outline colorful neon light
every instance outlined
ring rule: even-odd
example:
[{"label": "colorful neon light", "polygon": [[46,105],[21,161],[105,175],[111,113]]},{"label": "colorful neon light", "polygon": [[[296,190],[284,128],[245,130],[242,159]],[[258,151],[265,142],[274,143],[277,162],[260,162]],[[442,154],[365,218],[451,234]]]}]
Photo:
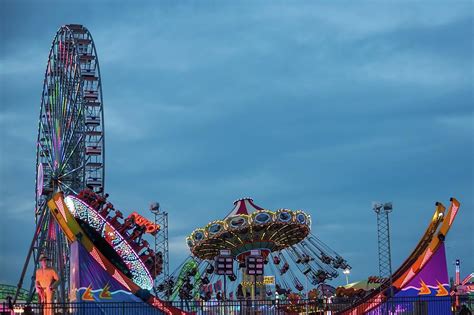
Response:
[{"label": "colorful neon light", "polygon": [[[113,248],[120,256],[132,275],[133,282],[144,289],[151,290],[153,287],[153,279],[150,273],[137,254],[128,243],[115,228],[110,225],[100,214],[79,199],[73,196],[68,196],[64,199],[73,216],[85,222],[102,236]],[[122,280],[116,279],[122,282],[126,282]]]},{"label": "colorful neon light", "polygon": [[147,219],[136,212],[134,212],[127,217],[129,218],[133,218],[135,223],[140,226],[145,227],[146,227],[146,231],[145,232],[153,235],[157,233],[159,231],[160,227],[159,225],[152,222]]}]

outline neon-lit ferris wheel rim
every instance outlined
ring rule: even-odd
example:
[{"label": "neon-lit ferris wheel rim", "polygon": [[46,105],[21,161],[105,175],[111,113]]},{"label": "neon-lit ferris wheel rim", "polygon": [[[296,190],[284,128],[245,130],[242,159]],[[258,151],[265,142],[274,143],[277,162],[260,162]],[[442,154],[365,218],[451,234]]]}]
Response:
[{"label": "neon-lit ferris wheel rim", "polygon": [[37,212],[54,191],[62,190],[66,195],[76,193],[88,186],[92,187],[99,191],[104,191],[104,120],[101,82],[99,65],[95,46],[91,35],[87,29],[80,25],[65,25],[60,28],[53,40],[49,55],[44,79],[39,120],[37,146],[36,206]]}]

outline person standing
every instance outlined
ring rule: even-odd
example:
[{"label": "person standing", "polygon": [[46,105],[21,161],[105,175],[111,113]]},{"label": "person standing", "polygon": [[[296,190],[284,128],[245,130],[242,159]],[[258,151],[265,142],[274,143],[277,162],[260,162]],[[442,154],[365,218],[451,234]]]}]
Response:
[{"label": "person standing", "polygon": [[42,305],[43,303],[43,315],[53,315],[53,309],[52,304],[54,297],[54,291],[59,283],[60,281],[56,271],[52,268],[47,265],[50,260],[45,254],[41,254],[39,260],[40,264],[40,268],[36,272],[36,279],[35,284],[36,290],[39,296],[39,300]]}]

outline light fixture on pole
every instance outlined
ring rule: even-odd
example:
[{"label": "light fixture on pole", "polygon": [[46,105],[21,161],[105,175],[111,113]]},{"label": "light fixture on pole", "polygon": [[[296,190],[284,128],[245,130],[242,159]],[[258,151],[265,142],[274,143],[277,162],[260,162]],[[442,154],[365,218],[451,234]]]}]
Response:
[{"label": "light fixture on pole", "polygon": [[161,252],[163,261],[162,264],[162,271],[158,276],[158,271],[155,263],[155,267],[154,273],[156,277],[154,280],[154,288],[155,294],[157,294],[158,286],[163,285],[166,287],[162,296],[161,297],[165,299],[169,299],[170,295],[169,274],[169,255],[168,232],[168,213],[160,208],[160,203],[155,201],[151,203],[149,208],[150,212],[154,214],[154,224],[159,226],[159,230],[154,236],[154,251],[156,255]]},{"label": "light fixture on pole", "polygon": [[157,201],[150,203],[150,211],[154,214],[158,214],[160,210],[160,206],[159,202],[155,202]]},{"label": "light fixture on pole", "polygon": [[[383,203],[377,202],[373,202],[373,209],[377,216],[377,226],[378,242],[379,274],[380,278],[389,280],[390,290],[390,296],[393,296],[392,280],[391,257],[390,234],[389,213],[393,211],[393,206],[391,202]],[[380,288],[382,289],[382,285]]]},{"label": "light fixture on pole", "polygon": [[349,278],[350,270],[351,269],[347,268],[343,270],[343,274],[345,275],[346,281],[346,285],[350,284],[349,283]]}]

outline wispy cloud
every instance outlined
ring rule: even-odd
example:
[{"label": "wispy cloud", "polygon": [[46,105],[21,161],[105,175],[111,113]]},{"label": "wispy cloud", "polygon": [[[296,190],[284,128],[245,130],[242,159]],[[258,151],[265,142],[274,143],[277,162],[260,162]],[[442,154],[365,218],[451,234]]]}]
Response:
[{"label": "wispy cloud", "polygon": [[[21,50],[8,51],[5,55],[0,58],[0,67],[2,74],[2,81],[7,79],[8,77],[17,76],[24,76],[28,74],[33,72],[44,71],[43,69],[45,61],[41,60],[37,57],[41,50],[37,47],[30,47],[29,49]],[[43,55],[47,57],[47,51]]]},{"label": "wispy cloud", "polygon": [[386,82],[399,85],[405,85],[413,87],[418,86],[426,88],[432,88],[443,87],[444,90],[451,89],[455,89],[460,86],[468,85],[472,78],[472,76],[464,70],[469,67],[469,61],[465,63],[453,60],[445,60],[435,55],[431,55],[424,53],[399,53],[391,51],[378,59],[371,59],[360,65],[356,70],[359,78],[375,81]]},{"label": "wispy cloud", "polygon": [[34,199],[28,197],[26,196],[22,197],[8,197],[0,201],[0,209],[3,209],[2,213],[6,220],[13,218],[18,220],[30,223],[33,222],[34,215],[35,211],[35,204]]}]

